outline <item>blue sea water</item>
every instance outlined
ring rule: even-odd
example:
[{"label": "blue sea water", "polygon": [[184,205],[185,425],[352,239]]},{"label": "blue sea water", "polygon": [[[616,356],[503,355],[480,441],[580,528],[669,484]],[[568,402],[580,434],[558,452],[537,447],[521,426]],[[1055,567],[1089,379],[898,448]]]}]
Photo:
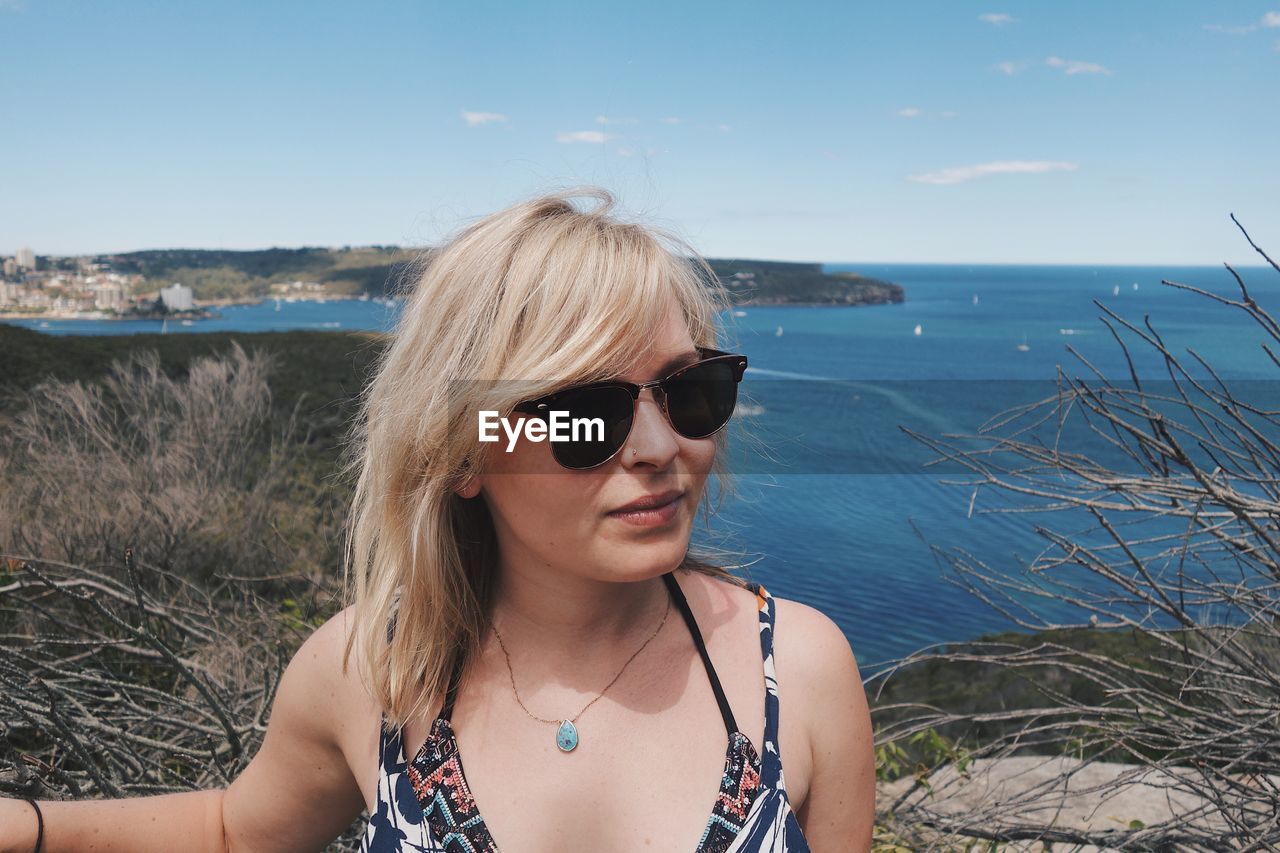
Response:
[{"label": "blue sea water", "polygon": [[[745,557],[748,575],[777,595],[813,605],[834,619],[848,636],[866,675],[880,663],[922,647],[1015,627],[1010,618],[966,589],[943,555],[962,552],[995,573],[1014,578],[1050,546],[1036,525],[1097,542],[1084,520],[1069,513],[992,511],[999,507],[1028,507],[1029,499],[955,483],[973,478],[957,467],[921,468],[935,454],[899,426],[929,437],[977,432],[982,422],[1013,403],[1051,395],[1056,378],[1129,380],[1130,363],[1106,322],[1124,339],[1138,379],[1170,384],[1164,357],[1106,311],[1159,340],[1200,378],[1191,349],[1226,379],[1258,381],[1258,393],[1271,393],[1277,369],[1261,345],[1280,346],[1240,308],[1160,283],[1165,278],[1238,301],[1241,290],[1226,268],[981,265],[830,264],[828,271],[850,270],[900,283],[907,294],[902,304],[859,307],[750,306],[724,318],[726,343],[749,357],[740,413],[729,436],[737,497],[721,504],[709,532],[696,524],[694,542]],[[224,308],[221,319],[167,326],[167,333],[293,329],[388,329],[397,309],[374,301],[284,302],[257,305]],[[11,321],[53,334],[126,334],[161,331],[159,322]],[[1280,318],[1280,273],[1265,267],[1237,268],[1260,306]],[[1039,611],[1063,619],[1079,615],[1051,599],[1040,599]],[[1106,452],[1096,438],[1089,448]]]}]

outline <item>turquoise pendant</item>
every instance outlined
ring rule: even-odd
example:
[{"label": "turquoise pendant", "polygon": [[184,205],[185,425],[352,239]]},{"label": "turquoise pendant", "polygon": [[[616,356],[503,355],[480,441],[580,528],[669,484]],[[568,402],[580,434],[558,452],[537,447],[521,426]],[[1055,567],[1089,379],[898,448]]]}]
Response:
[{"label": "turquoise pendant", "polygon": [[560,750],[566,752],[572,751],[578,744],[578,734],[576,728],[572,722],[568,720],[563,720],[557,733],[556,742]]}]

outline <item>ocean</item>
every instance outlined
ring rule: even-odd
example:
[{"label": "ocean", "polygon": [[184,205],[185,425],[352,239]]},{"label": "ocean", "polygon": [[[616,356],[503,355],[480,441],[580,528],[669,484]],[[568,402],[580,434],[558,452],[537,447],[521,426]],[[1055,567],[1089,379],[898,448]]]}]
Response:
[{"label": "ocean", "polygon": [[[978,598],[945,558],[954,553],[1009,579],[1024,578],[1027,564],[1053,550],[1036,526],[1097,543],[1079,512],[994,512],[999,507],[1032,508],[1035,500],[986,488],[974,495],[974,474],[955,465],[925,465],[938,456],[922,438],[976,434],[985,420],[1012,405],[1052,397],[1059,381],[1129,384],[1130,364],[1103,319],[1109,320],[1129,348],[1133,371],[1148,387],[1174,391],[1163,356],[1106,314],[1101,305],[1149,336],[1146,321],[1194,377],[1209,377],[1188,350],[1202,357],[1225,380],[1242,380],[1251,394],[1273,395],[1277,368],[1260,345],[1280,346],[1240,308],[1160,283],[1165,278],[1238,300],[1239,288],[1225,267],[828,264],[829,271],[854,271],[902,284],[907,298],[902,304],[858,307],[748,306],[725,317],[723,344],[747,355],[750,363],[729,440],[737,497],[720,504],[709,530],[697,522],[693,542],[717,550],[777,596],[802,601],[828,614],[847,634],[865,676],[886,662],[920,648],[1017,627],[1008,614]],[[373,301],[266,302],[222,308],[222,319],[167,324],[166,332],[388,329],[397,307]],[[11,321],[52,334],[126,334],[161,331],[159,321]],[[1265,267],[1237,268],[1260,306],[1280,318],[1280,273]],[[1013,597],[1055,620],[1080,619],[1080,613],[1040,592],[1033,581]],[[1130,471],[1140,470],[1088,429],[1077,429],[1060,449],[1082,447]]]}]

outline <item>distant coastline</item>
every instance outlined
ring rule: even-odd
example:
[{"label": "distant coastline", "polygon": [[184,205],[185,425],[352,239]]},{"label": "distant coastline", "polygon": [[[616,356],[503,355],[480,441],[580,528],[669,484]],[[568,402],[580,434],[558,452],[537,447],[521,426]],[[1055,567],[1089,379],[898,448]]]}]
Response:
[{"label": "distant coastline", "polygon": [[[222,316],[219,312],[208,309],[238,306],[251,306],[271,301],[277,297],[265,296],[251,296],[204,300],[200,300],[193,310],[164,313],[160,312],[138,312],[123,314],[107,311],[56,311],[0,312],[0,319],[86,320],[107,321],[214,319]],[[321,303],[345,301],[367,301],[366,297],[341,294],[337,295],[320,295],[279,297],[280,302],[304,302]],[[389,300],[377,298],[373,301],[395,301],[394,296]]]},{"label": "distant coastline", "polygon": [[[0,319],[196,319],[210,315],[190,312],[189,304],[199,311],[211,308],[258,303],[266,299],[322,301],[353,299],[387,299],[406,292],[430,252],[391,246],[281,249],[243,251],[174,249],[79,257],[37,256],[34,269],[25,268],[0,283]],[[854,306],[899,303],[906,299],[901,285],[852,272],[825,272],[822,264],[733,258],[707,258],[707,263],[727,292],[733,307],[757,305]],[[178,284],[189,290],[190,300],[178,303],[184,310],[163,310],[160,294]]]}]

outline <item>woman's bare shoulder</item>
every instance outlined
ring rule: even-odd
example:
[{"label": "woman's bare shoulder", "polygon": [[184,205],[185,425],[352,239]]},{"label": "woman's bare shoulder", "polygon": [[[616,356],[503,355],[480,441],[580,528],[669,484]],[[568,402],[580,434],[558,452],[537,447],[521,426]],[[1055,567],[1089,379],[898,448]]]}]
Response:
[{"label": "woman's bare shoulder", "polygon": [[314,696],[316,700],[331,702],[335,725],[335,737],[341,742],[343,729],[354,724],[363,730],[370,718],[376,719],[380,714],[377,704],[359,674],[358,662],[363,649],[357,638],[352,641],[351,654],[344,662],[347,644],[356,627],[355,606],[351,605],[339,611],[317,628],[300,649],[299,654],[309,647],[309,654],[316,658],[312,663],[320,689]]},{"label": "woman's bare shoulder", "polygon": [[869,839],[874,807],[874,778],[873,728],[861,675],[851,644],[840,626],[819,609],[800,602],[774,597],[776,610],[774,654],[780,683],[790,696],[804,696],[804,703],[791,703],[789,710],[801,714],[810,748],[810,763],[803,798],[796,796],[798,820],[815,849],[832,844],[847,846],[848,838]]},{"label": "woman's bare shoulder", "polygon": [[721,607],[731,605],[736,609],[756,609],[755,601],[756,595],[753,591],[737,582],[742,579],[735,577],[723,577],[696,570],[687,570],[681,573],[681,581],[682,589],[695,588],[710,601]]},{"label": "woman's bare shoulder", "polygon": [[804,694],[808,694],[807,688],[819,688],[834,675],[839,675],[846,684],[857,672],[855,657],[849,641],[840,626],[820,609],[801,602],[776,596],[770,593],[775,605],[774,646],[775,661],[780,672],[785,671],[789,681],[794,681]]}]

